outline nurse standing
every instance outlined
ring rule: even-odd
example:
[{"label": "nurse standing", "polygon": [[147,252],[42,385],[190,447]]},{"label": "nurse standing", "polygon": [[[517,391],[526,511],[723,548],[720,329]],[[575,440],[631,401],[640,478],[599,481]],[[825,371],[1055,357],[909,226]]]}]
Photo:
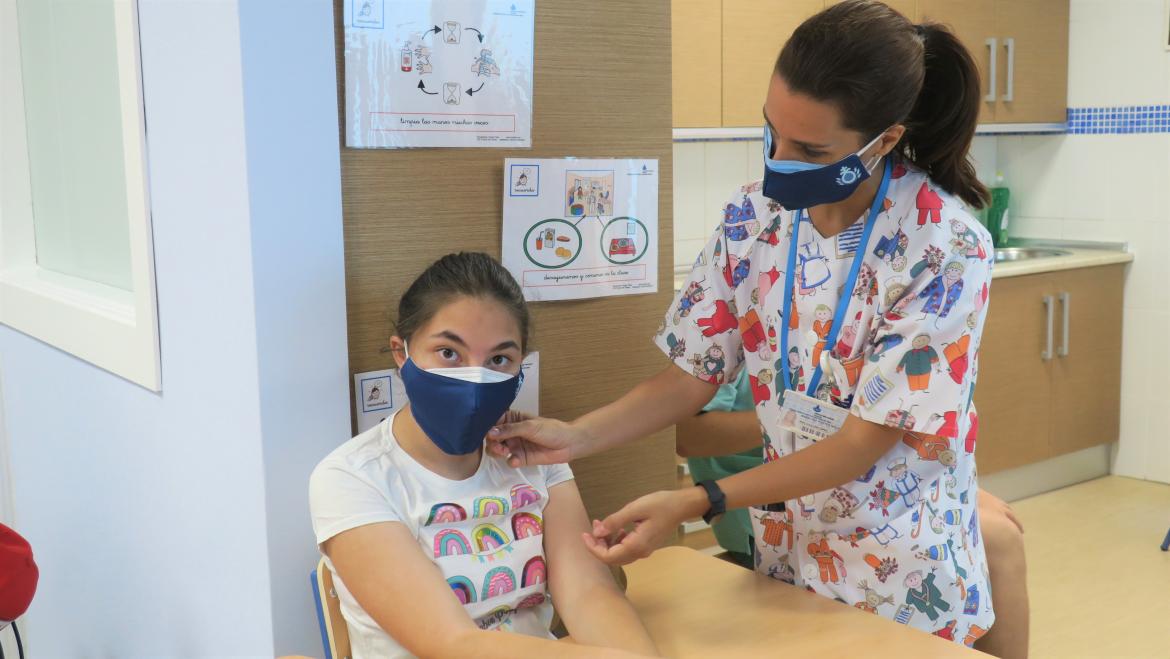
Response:
[{"label": "nurse standing", "polygon": [[[779,55],[764,108],[764,179],[744,186],[726,204],[725,221],[699,255],[684,291],[699,285],[706,294],[687,314],[675,313],[687,296],[669,308],[655,341],[675,364],[613,403],[569,423],[540,418],[500,427],[490,435],[514,465],[564,462],[635,440],[697,413],[721,384],[745,369],[756,383],[756,410],[763,432],[765,465],[688,490],[658,492],[638,499],[595,527],[585,541],[599,558],[621,564],[647,555],[666,541],[682,521],[702,514],[710,522],[728,509],[748,507],[756,530],[756,567],[760,572],[953,641],[972,645],[994,622],[976,504],[974,385],[992,266],[989,234],[968,212],[989,199],[967,158],[980,106],[979,78],[972,58],[951,32],[936,24],[916,25],[881,3],[852,0],[834,5],[799,26]],[[796,543],[767,544],[766,527],[790,524]],[[762,221],[753,234],[734,222],[750,204]],[[953,343],[970,346],[960,365],[939,359]],[[779,346],[757,338],[779,334]]]}]

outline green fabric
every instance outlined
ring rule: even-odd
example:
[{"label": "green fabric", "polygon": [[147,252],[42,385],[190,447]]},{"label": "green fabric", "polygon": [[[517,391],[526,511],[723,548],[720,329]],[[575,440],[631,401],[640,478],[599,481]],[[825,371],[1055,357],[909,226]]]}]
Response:
[{"label": "green fabric", "polygon": [[[706,480],[718,480],[755,467],[763,463],[762,446],[742,452],[723,456],[686,458],[694,483]],[[750,554],[752,529],[748,509],[736,509],[728,512],[720,521],[713,525],[714,534],[720,546],[726,550],[743,554]],[[735,382],[720,386],[712,400],[704,407],[704,411],[753,411],[755,406],[746,369],[740,371]]]}]

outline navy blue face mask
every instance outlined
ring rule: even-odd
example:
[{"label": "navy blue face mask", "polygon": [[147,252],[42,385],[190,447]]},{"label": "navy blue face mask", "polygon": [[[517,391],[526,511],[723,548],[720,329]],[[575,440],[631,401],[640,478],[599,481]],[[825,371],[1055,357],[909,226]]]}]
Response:
[{"label": "navy blue face mask", "polygon": [[480,367],[421,369],[408,357],[400,371],[412,414],[420,427],[436,446],[448,455],[466,455],[474,452],[480,448],[488,431],[495,425],[515,400],[523,380],[523,372],[514,376]]},{"label": "navy blue face mask", "polygon": [[826,165],[789,160],[775,160],[771,158],[773,147],[771,131],[765,126],[764,149],[765,169],[763,183],[763,195],[778,202],[787,210],[805,209],[824,204],[836,203],[849,197],[861,183],[870,177],[870,171],[859,156],[880,139],[884,131],[858,151],[832,164]]}]

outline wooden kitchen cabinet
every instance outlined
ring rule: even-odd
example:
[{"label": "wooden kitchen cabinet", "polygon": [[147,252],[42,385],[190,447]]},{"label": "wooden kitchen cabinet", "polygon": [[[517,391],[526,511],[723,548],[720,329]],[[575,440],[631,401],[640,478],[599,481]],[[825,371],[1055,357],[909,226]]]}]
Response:
[{"label": "wooden kitchen cabinet", "polygon": [[995,0],[996,26],[1000,52],[997,93],[993,121],[999,123],[1065,122],[1067,115],[1068,48],[1069,26],[1069,0]]},{"label": "wooden kitchen cabinet", "polygon": [[[673,0],[674,127],[753,127],[762,125],[761,110],[777,54],[796,27],[808,17],[840,0]],[[979,123],[1057,123],[1066,121],[1069,0],[890,0],[886,3],[917,22],[930,20],[950,26],[969,49],[979,69],[983,88]]]},{"label": "wooden kitchen cabinet", "polygon": [[720,0],[673,0],[671,21],[672,29],[672,47],[673,127],[709,127],[722,125],[722,9]]},{"label": "wooden kitchen cabinet", "polygon": [[983,95],[979,123],[1057,123],[1066,121],[1069,17],[1069,0],[918,0],[916,20],[921,22],[929,20],[949,25],[971,53],[979,69]]},{"label": "wooden kitchen cabinet", "polygon": [[1042,300],[1051,294],[1052,282],[1047,274],[993,280],[988,312],[979,355],[979,369],[974,401],[980,418],[976,454],[980,473],[988,473],[1043,460],[1050,455],[1052,380],[1049,363],[1040,358],[1046,342],[1046,315]]},{"label": "wooden kitchen cabinet", "polygon": [[996,38],[996,0],[918,0],[915,22],[920,23],[929,21],[944,24],[952,29],[971,54],[979,70],[983,100],[980,105],[979,123],[991,123],[995,121],[995,104],[987,99],[992,98],[992,57],[998,57],[998,47],[993,50],[988,41]]},{"label": "wooden kitchen cabinet", "polygon": [[763,127],[762,109],[776,59],[784,43],[801,23],[824,8],[824,0],[784,0],[780,2],[756,0],[722,0],[722,125],[726,127]]},{"label": "wooden kitchen cabinet", "polygon": [[[1066,271],[1053,276],[1057,298],[1056,337],[1057,356],[1053,361],[1053,454],[1063,454],[1115,440],[1119,436],[1121,372],[1123,265]],[[1064,330],[1063,315],[1068,310],[1068,334]]]},{"label": "wooden kitchen cabinet", "polygon": [[[1093,446],[1118,441],[1120,405],[1121,321],[1124,265],[1111,265],[993,280],[980,353],[975,403],[980,417],[976,456],[980,473],[986,474],[1035,462]],[[1069,312],[1067,325],[1063,320],[1066,308]],[[1049,305],[1052,319],[1049,331]]]}]

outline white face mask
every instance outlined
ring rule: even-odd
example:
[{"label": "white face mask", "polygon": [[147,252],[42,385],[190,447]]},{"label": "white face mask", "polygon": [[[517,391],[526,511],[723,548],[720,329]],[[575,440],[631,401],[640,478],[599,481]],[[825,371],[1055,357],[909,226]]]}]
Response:
[{"label": "white face mask", "polygon": [[[446,368],[435,368],[423,369],[430,373],[463,381],[475,383],[497,383],[512,379],[518,376],[482,367],[448,367]],[[404,343],[404,350],[407,358],[410,359],[408,346]]]},{"label": "white face mask", "polygon": [[425,369],[430,373],[473,383],[494,383],[501,382],[515,378],[515,375],[481,367],[453,367],[449,368],[439,368]]}]

